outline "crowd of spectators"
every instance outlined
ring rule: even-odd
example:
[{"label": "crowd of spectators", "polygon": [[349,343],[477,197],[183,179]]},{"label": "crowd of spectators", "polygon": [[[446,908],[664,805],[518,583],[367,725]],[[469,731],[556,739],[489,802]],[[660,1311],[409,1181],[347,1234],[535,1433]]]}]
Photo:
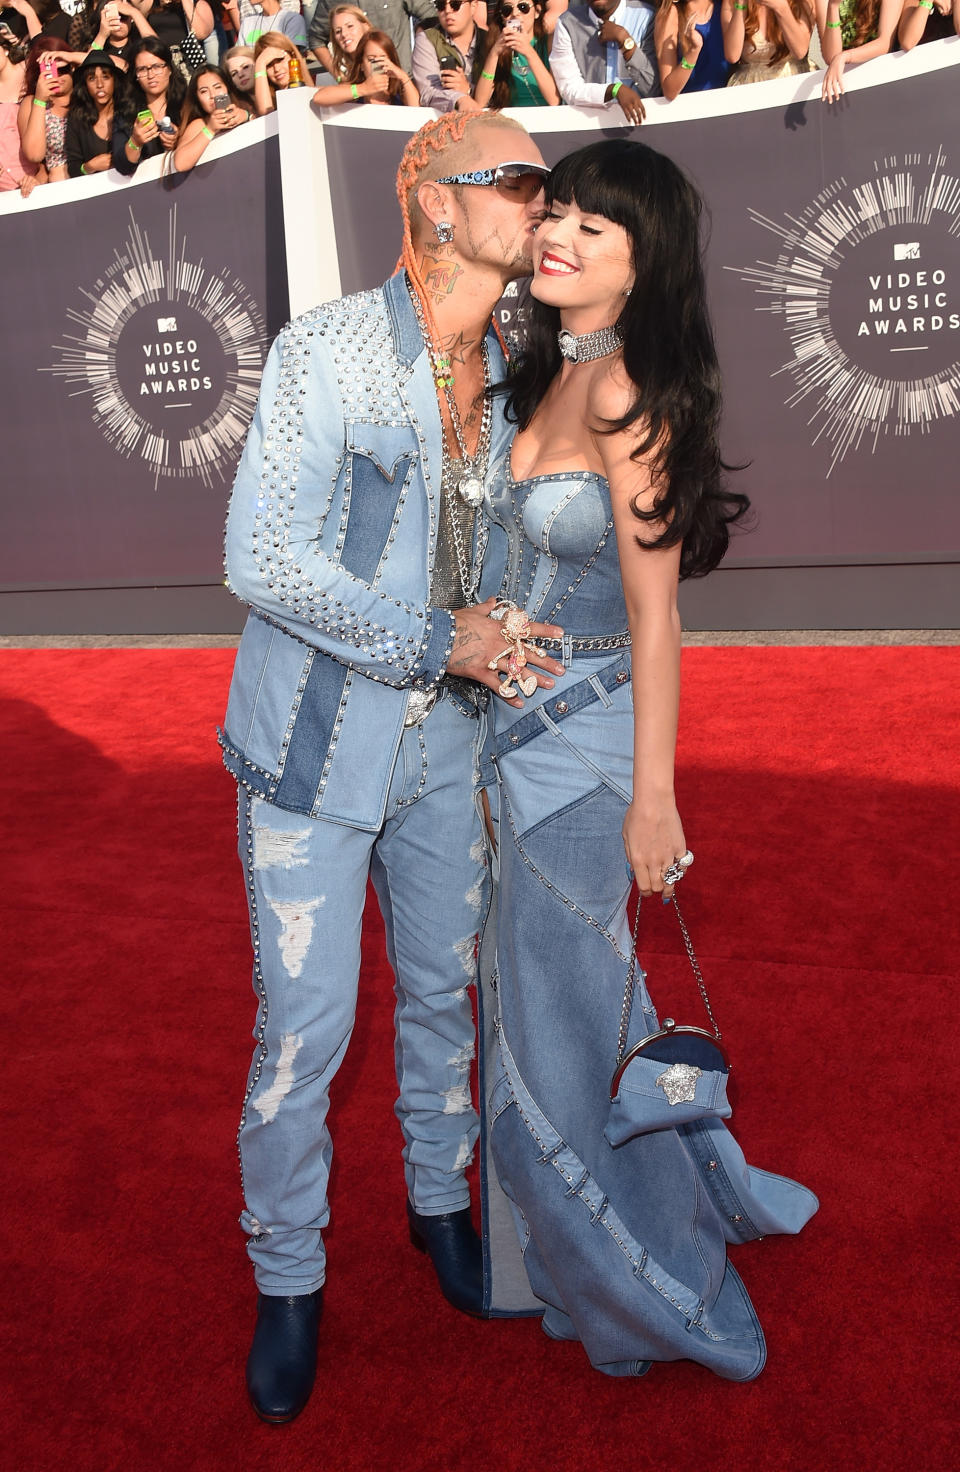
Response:
[{"label": "crowd of spectators", "polygon": [[36,185],[112,169],[131,176],[143,160],[162,155],[169,172],[184,172],[196,164],[219,135],[274,109],[278,90],[309,85],[319,109],[377,105],[426,106],[440,111],[571,105],[619,110],[631,124],[643,121],[644,100],[822,70],[822,96],[830,103],[842,95],[845,69],[920,42],[960,33],[960,0],[595,0],[570,6],[561,0],[369,0],[365,7],[322,0],[135,0],[4,0],[0,5],[0,190],[18,189],[27,196]]}]

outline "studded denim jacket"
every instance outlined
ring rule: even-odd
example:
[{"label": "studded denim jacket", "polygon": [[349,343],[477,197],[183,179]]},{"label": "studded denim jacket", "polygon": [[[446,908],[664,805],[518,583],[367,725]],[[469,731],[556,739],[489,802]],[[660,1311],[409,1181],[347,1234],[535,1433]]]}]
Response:
[{"label": "studded denim jacket", "polygon": [[[442,438],[433,373],[402,273],[379,288],[320,306],[289,323],[276,340],[265,367],[259,401],[235,481],[226,528],[227,586],[251,607],[237,656],[221,742],[226,766],[246,787],[282,807],[374,830],[382,823],[390,775],[402,732],[408,691],[433,687],[442,677],[453,647],[454,623],[451,614],[428,603],[436,543],[442,457]],[[500,398],[494,408],[490,456],[500,453],[508,434]],[[493,378],[503,377],[503,357],[492,332],[488,340]]]}]

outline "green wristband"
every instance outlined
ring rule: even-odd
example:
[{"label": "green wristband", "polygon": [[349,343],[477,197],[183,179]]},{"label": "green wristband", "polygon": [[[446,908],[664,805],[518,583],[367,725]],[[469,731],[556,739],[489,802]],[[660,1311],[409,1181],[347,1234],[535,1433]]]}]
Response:
[{"label": "green wristband", "polygon": [[33,101],[33,105],[41,108],[46,110],[48,106],[48,102],[34,97]]},{"label": "green wristband", "polygon": [[481,71],[481,77],[486,80],[493,82],[495,81],[495,73],[489,73],[485,71]]},{"label": "green wristband", "polygon": [[830,22],[828,21],[826,24],[826,28],[835,28],[839,29],[842,28],[842,21]]},{"label": "green wristband", "polygon": [[931,11],[934,9],[933,0],[919,0],[919,8],[923,8]]},{"label": "green wristband", "polygon": [[748,8],[746,4],[734,3],[733,9],[737,11],[746,12]]},{"label": "green wristband", "polygon": [[695,68],[696,63],[690,63],[683,57],[680,62],[681,68],[692,72]]},{"label": "green wristband", "polygon": [[619,91],[623,84],[621,80],[616,80],[611,87],[611,100],[616,98]]},{"label": "green wristband", "polygon": [[82,163],[80,169],[80,174],[86,177],[87,173],[86,163]]},{"label": "green wristband", "polygon": [[359,92],[357,84],[351,84],[350,87],[351,96],[354,101],[359,101]]},{"label": "green wristband", "polygon": [[202,125],[202,133],[209,139],[213,139],[214,135],[213,131],[209,129],[206,125]]}]

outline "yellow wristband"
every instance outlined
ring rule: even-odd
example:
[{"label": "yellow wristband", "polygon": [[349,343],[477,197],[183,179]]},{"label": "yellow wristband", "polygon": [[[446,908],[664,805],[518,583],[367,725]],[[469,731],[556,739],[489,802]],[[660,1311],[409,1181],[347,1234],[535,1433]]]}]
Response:
[{"label": "yellow wristband", "polygon": [[266,71],[255,71],[254,75],[256,80],[256,78],[262,78],[266,77]]}]

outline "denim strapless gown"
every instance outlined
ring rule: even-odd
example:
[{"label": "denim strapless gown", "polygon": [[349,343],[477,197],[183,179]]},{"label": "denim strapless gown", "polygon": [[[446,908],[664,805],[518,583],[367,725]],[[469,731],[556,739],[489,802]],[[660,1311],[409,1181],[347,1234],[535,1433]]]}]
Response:
[{"label": "denim strapless gown", "polygon": [[[633,717],[627,625],[608,486],[597,473],[567,472],[513,481],[507,456],[493,465],[487,488],[487,515],[507,536],[502,592],[536,619],[561,625],[575,643],[563,653],[567,671],[551,691],[538,690],[519,711],[495,700],[490,750],[498,780],[500,815],[499,888],[494,961],[488,934],[483,949],[485,1238],[491,1313],[543,1312],[543,1329],[554,1337],[580,1340],[594,1367],[610,1375],[637,1375],[649,1360],[693,1359],[729,1379],[750,1380],[762,1370],[766,1346],[746,1289],[727,1259],[727,1244],[800,1229],[818,1207],[815,1196],[794,1181],[749,1167],[729,1130],[716,1120],[640,1136],[614,1149],[603,1135],[631,942],[626,912],[629,889],[621,831],[632,782]],[[629,1044],[659,1027],[653,1003],[642,985],[634,1003]]]}]

